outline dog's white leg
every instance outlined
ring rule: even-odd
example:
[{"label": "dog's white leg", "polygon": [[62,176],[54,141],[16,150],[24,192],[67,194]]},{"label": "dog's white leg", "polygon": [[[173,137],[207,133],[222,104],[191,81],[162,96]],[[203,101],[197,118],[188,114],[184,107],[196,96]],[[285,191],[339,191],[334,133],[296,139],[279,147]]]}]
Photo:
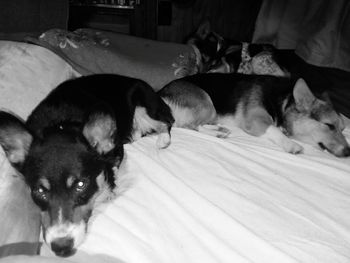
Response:
[{"label": "dog's white leg", "polygon": [[268,139],[276,144],[280,146],[287,152],[295,154],[302,153],[303,149],[303,147],[286,136],[278,127],[271,125],[266,129],[266,131],[261,137],[267,138]]},{"label": "dog's white leg", "polygon": [[209,124],[204,124],[206,125],[202,125],[198,126],[198,131],[202,133],[220,138],[225,138],[229,136],[230,132],[230,130],[226,128],[219,125]]},{"label": "dog's white leg", "polygon": [[171,138],[169,128],[166,124],[161,121],[151,118],[147,113],[146,109],[143,107],[137,106],[135,110],[134,119],[133,130],[134,128],[133,134],[133,138],[132,136],[133,141],[140,139],[141,137],[150,133],[154,131],[158,134],[158,137],[156,143],[157,146],[160,150],[169,146],[171,142]]},{"label": "dog's white leg", "polygon": [[287,152],[295,154],[303,152],[303,147],[296,143],[285,135],[280,129],[274,125],[272,117],[268,113],[264,108],[259,105],[258,106],[252,107],[244,116],[241,121],[241,127],[248,133],[254,136],[267,138],[269,140],[283,148]]},{"label": "dog's white leg", "polygon": [[163,149],[168,147],[170,145],[171,141],[171,137],[169,133],[167,132],[161,132],[163,133],[159,133],[158,136],[156,143],[156,144],[159,149]]}]

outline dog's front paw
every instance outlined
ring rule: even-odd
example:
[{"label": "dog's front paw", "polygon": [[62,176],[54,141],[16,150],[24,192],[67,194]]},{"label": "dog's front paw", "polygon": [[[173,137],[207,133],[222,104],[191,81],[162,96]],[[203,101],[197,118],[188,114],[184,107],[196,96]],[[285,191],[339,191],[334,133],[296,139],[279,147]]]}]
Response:
[{"label": "dog's front paw", "polygon": [[286,152],[294,154],[299,154],[303,152],[303,147],[297,143],[293,141],[288,139],[289,140],[284,140],[282,144],[282,147]]},{"label": "dog's front paw", "polygon": [[169,146],[171,142],[171,138],[170,134],[166,132],[167,133],[162,133],[158,134],[158,136],[156,144],[159,149],[163,149],[168,147]]},{"label": "dog's front paw", "polygon": [[230,130],[222,126],[217,125],[213,125],[205,124],[207,125],[202,125],[198,127],[198,131],[202,133],[206,134],[220,138],[226,138],[229,136],[230,132]]}]

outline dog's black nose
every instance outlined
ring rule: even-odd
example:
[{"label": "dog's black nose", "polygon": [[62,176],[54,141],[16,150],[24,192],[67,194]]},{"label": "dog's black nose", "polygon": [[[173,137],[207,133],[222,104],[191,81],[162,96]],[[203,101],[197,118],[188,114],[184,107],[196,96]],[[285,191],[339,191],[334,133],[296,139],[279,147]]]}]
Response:
[{"label": "dog's black nose", "polygon": [[75,249],[73,249],[74,241],[72,238],[68,238],[64,237],[66,238],[58,238],[52,241],[51,244],[51,248],[54,253],[58,256],[63,257],[67,257],[72,255],[75,253]]}]

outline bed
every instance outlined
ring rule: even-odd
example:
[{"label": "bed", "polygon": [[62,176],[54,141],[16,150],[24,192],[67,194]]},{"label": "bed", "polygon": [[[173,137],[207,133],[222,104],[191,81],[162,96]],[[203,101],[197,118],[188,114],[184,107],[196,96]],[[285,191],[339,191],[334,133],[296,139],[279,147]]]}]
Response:
[{"label": "bed", "polygon": [[[240,263],[287,263],[291,262],[344,263],[350,262],[350,169],[350,158],[336,158],[328,153],[304,144],[305,152],[299,155],[288,154],[268,141],[247,135],[237,128],[225,140],[185,129],[173,128],[170,148],[160,150],[155,147],[155,136],[146,137],[125,146],[126,156],[118,173],[116,199],[100,207],[93,216],[87,238],[74,256],[67,258],[56,258],[41,240],[36,216],[12,226],[13,220],[7,220],[7,225],[0,225],[0,231],[11,229],[24,230],[31,228],[32,232],[10,240],[3,238],[0,248],[25,242],[38,243],[37,250],[18,250],[2,254],[1,263],[29,262],[163,263],[231,262]],[[81,75],[83,70],[97,69],[89,66],[98,59],[89,53],[79,53],[70,42],[66,47],[71,47],[69,55],[63,54],[59,42],[50,42],[45,34],[33,44],[20,42],[0,41],[0,104],[2,108],[14,112],[25,119],[38,102],[53,88],[66,79]],[[145,60],[154,73],[157,67],[170,69],[158,79],[153,74],[154,88],[171,78],[180,77],[184,74],[192,74],[193,56],[186,45],[172,46],[172,58],[161,61]],[[1,185],[18,180],[1,150],[0,161]],[[11,216],[19,218],[36,206],[28,206]],[[347,118],[345,136],[350,142],[350,122]],[[79,58],[85,63],[76,65]],[[152,47],[152,42],[147,42],[147,47]],[[29,192],[22,199],[28,200]],[[105,42],[100,38],[101,46]],[[86,58],[92,59],[86,64]],[[16,187],[10,194],[16,193]]]}]

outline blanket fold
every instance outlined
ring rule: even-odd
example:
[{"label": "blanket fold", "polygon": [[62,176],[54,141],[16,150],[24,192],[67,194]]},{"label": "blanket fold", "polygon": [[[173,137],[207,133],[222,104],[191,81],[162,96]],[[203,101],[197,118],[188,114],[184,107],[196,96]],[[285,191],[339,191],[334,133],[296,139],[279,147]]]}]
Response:
[{"label": "blanket fold", "polygon": [[187,45],[150,40],[132,36],[110,32],[104,32],[91,29],[79,29],[73,32],[57,29],[53,29],[43,33],[39,38],[29,38],[26,40],[49,49],[54,52],[69,63],[73,68],[83,75],[102,73],[113,73],[142,79],[148,83],[157,91],[170,81],[175,79],[196,73],[196,66],[197,58],[193,48]]}]

